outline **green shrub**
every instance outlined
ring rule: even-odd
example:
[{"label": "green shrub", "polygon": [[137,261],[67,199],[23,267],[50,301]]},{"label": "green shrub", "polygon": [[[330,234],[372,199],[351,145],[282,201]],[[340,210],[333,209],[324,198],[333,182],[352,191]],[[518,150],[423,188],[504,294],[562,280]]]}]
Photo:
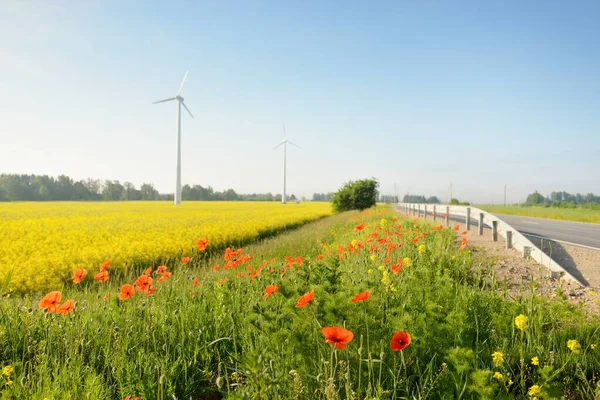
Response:
[{"label": "green shrub", "polygon": [[340,212],[352,210],[362,210],[374,206],[376,203],[378,193],[377,189],[379,185],[378,181],[374,178],[355,181],[350,181],[347,183],[334,194],[332,201],[333,208],[335,212]]}]

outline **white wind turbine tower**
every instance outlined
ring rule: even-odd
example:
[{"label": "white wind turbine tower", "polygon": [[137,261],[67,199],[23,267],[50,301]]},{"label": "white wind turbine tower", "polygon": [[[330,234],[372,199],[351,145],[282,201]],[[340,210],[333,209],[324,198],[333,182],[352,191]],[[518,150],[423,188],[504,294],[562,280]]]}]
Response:
[{"label": "white wind turbine tower", "polygon": [[193,119],[194,118],[184,102],[184,98],[180,96],[182,90],[186,79],[189,72],[186,71],[178,92],[175,97],[162,100],[151,103],[154,104],[170,101],[177,100],[177,157],[176,155],[177,162],[176,183],[176,187],[174,197],[174,204],[176,205],[181,204],[181,194],[182,190],[181,181],[181,106],[183,106]]},{"label": "white wind turbine tower", "polygon": [[286,204],[286,159],[287,145],[288,143],[296,147],[301,148],[287,139],[285,125],[283,125],[284,136],[284,140],[276,146],[275,145],[274,150],[283,145],[283,185],[282,204]]}]

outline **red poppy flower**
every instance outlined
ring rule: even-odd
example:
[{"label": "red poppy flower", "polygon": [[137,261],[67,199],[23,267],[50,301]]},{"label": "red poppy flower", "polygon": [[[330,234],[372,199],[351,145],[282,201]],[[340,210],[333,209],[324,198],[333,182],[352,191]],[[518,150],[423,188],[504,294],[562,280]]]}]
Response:
[{"label": "red poppy flower", "polygon": [[197,242],[197,248],[202,251],[203,251],[207,248],[208,244],[209,244],[208,239],[204,238],[205,239],[199,239]]},{"label": "red poppy flower", "polygon": [[399,331],[394,333],[391,339],[390,344],[390,348],[394,351],[400,351],[406,348],[411,342],[411,338],[410,334],[407,333],[402,331]]},{"label": "red poppy flower", "polygon": [[354,333],[342,327],[323,327],[322,332],[326,339],[326,342],[331,344],[335,347],[339,349],[344,349],[349,342],[353,341]]},{"label": "red poppy flower", "polygon": [[457,224],[455,227],[455,231],[458,232],[460,229],[460,224]]},{"label": "red poppy flower", "polygon": [[119,293],[119,299],[121,300],[125,300],[131,298],[135,293],[135,289],[132,285],[128,284],[126,284],[121,287],[120,295]]},{"label": "red poppy flower", "polygon": [[94,279],[100,282],[107,282],[109,279],[109,272],[105,269],[103,270],[102,270],[94,276]]},{"label": "red poppy flower", "polygon": [[160,274],[162,274],[166,272],[167,268],[165,265],[162,265],[158,267],[156,272]]},{"label": "red poppy flower", "polygon": [[56,313],[66,315],[73,311],[74,307],[75,301],[74,299],[69,299],[62,305],[56,310]]},{"label": "red poppy flower", "polygon": [[137,278],[135,282],[135,284],[140,291],[145,292],[147,291],[149,287],[152,283],[153,279],[149,276],[145,274]]},{"label": "red poppy flower", "polygon": [[198,286],[200,283],[199,279],[195,278],[197,279],[194,279],[192,283],[194,287],[195,286]]},{"label": "red poppy flower", "polygon": [[316,258],[317,261],[323,260],[324,256],[321,254],[322,255],[318,255]]},{"label": "red poppy flower", "polygon": [[445,219],[446,218],[448,217],[448,213],[444,213],[443,215]]},{"label": "red poppy flower", "polygon": [[104,261],[100,266],[100,271],[104,271],[111,265],[111,261]]},{"label": "red poppy flower", "polygon": [[273,284],[266,287],[265,290],[264,298],[268,298],[269,297],[278,291],[279,287],[278,286]]},{"label": "red poppy flower", "polygon": [[466,231],[465,229],[462,233],[462,235],[467,235],[468,233],[467,229]]},{"label": "red poppy flower", "polygon": [[362,223],[360,224],[359,224],[354,227],[354,231],[360,231],[364,230],[365,226],[365,225],[366,224]]},{"label": "red poppy flower", "polygon": [[144,275],[150,276],[152,272],[152,269],[154,268],[150,267],[146,269]]},{"label": "red poppy flower", "polygon": [[73,283],[77,284],[79,283],[87,276],[88,272],[86,269],[76,269],[73,271],[73,275],[72,279]]},{"label": "red poppy flower", "polygon": [[308,303],[313,301],[314,297],[314,291],[312,291],[306,293],[300,297],[296,304],[296,307],[301,308],[307,305]]},{"label": "red poppy flower", "polygon": [[219,270],[220,266],[219,264],[215,264],[212,268],[213,271],[216,272]]},{"label": "red poppy flower", "polygon": [[371,291],[367,291],[360,293],[352,298],[351,302],[358,302],[367,300],[371,295]]},{"label": "red poppy flower", "polygon": [[108,293],[104,295],[103,298],[106,302],[110,297],[110,294],[112,293]]},{"label": "red poppy flower", "polygon": [[60,291],[54,291],[50,292],[42,298],[39,304],[40,309],[46,309],[48,313],[54,312],[60,305],[62,295]]},{"label": "red poppy flower", "polygon": [[398,260],[398,263],[394,264],[391,268],[392,272],[397,275],[398,274],[399,274],[403,266],[403,264],[402,260]]},{"label": "red poppy flower", "polygon": [[172,273],[170,272],[165,272],[163,273],[162,273],[160,278],[159,278],[157,282],[159,282],[159,283],[164,281],[172,276]]},{"label": "red poppy flower", "polygon": [[145,293],[147,297],[148,296],[149,296],[156,292],[156,290],[154,286],[153,285],[149,285]]},{"label": "red poppy flower", "polygon": [[181,262],[183,265],[187,265],[190,261],[190,257],[183,257]]}]

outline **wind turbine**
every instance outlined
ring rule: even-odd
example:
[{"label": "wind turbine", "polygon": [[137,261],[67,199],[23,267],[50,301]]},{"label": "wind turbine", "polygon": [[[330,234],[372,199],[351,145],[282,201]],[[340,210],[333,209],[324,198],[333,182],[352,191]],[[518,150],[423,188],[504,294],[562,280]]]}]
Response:
[{"label": "wind turbine", "polygon": [[288,143],[296,147],[301,148],[287,139],[285,125],[283,125],[284,136],[284,140],[276,146],[275,145],[274,150],[283,145],[283,185],[282,204],[286,204],[286,159],[287,145]]},{"label": "wind turbine", "polygon": [[187,107],[184,102],[184,98],[180,96],[189,71],[186,71],[178,92],[176,96],[171,98],[166,99],[154,102],[151,104],[155,104],[170,101],[177,100],[177,153],[176,160],[177,158],[176,187],[174,197],[174,204],[176,205],[181,204],[181,193],[182,189],[181,184],[181,106],[183,106],[193,119],[194,118],[192,114]]}]

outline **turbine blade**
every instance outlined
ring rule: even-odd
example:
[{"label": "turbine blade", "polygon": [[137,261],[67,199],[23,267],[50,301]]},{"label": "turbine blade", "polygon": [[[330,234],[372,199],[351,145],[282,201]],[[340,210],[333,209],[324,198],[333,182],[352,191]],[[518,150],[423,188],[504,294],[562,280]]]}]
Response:
[{"label": "turbine blade", "polygon": [[186,72],[183,79],[178,92],[177,96],[179,96],[182,90],[188,74],[188,71],[186,71]]},{"label": "turbine blade", "polygon": [[278,144],[278,145],[274,147],[274,151],[276,149],[285,143],[287,141],[282,141],[282,142]]},{"label": "turbine blade", "polygon": [[299,146],[295,144],[290,141],[288,141],[286,142],[298,148],[301,148]]},{"label": "turbine blade", "polygon": [[194,117],[183,101],[181,103],[186,110],[193,119],[194,119]]},{"label": "turbine blade", "polygon": [[172,98],[170,98],[154,102],[151,104],[155,104],[169,101],[176,100],[176,98],[174,97]]}]

